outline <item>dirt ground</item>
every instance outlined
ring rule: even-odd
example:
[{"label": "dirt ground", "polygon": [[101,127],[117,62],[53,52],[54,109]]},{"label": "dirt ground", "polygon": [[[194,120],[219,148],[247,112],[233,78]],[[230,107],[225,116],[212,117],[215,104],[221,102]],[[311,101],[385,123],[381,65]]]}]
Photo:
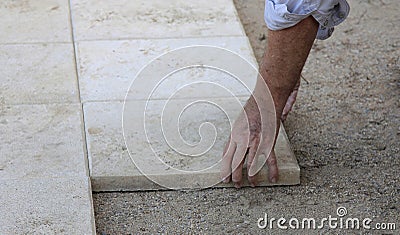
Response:
[{"label": "dirt ground", "polygon": [[[301,185],[288,187],[249,188],[235,189],[210,189],[192,192],[164,191],[124,193],[95,193],[94,198],[97,232],[101,234],[127,234],[150,233],[185,234],[223,234],[227,233],[248,234],[400,234],[400,101],[400,8],[399,0],[350,0],[351,12],[347,20],[336,29],[333,37],[325,41],[316,41],[303,72],[304,77],[297,102],[285,124],[293,149],[301,167]],[[338,217],[336,209],[340,206],[347,208],[347,217],[369,218],[373,220],[372,227],[377,222],[395,222],[397,230],[393,231],[328,229],[328,225],[322,230],[279,230],[275,224],[275,229],[259,229],[256,221],[267,213],[270,218],[314,218],[318,221],[330,215]],[[234,0],[258,61],[260,61],[266,42],[266,29],[263,19],[264,0]]]}]

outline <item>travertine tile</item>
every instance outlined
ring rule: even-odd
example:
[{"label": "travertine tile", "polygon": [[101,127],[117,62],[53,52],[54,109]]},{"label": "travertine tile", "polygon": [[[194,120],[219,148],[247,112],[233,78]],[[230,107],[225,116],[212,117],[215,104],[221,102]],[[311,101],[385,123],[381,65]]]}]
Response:
[{"label": "travertine tile", "polygon": [[42,178],[26,179],[0,180],[0,233],[5,235],[10,234],[95,234],[94,219],[89,177],[75,177],[73,178]]},{"label": "travertine tile", "polygon": [[84,103],[84,113],[86,122],[85,127],[87,141],[90,175],[93,176],[110,176],[124,174],[136,174],[137,172],[130,158],[126,147],[125,146],[122,129],[122,120],[123,104],[122,102],[114,103],[102,103],[98,102],[92,103]]},{"label": "travertine tile", "polygon": [[20,0],[16,1],[12,0],[2,0],[0,3],[0,43],[14,43],[37,42],[72,42],[72,37],[69,13],[69,5],[68,0]]},{"label": "travertine tile", "polygon": [[[258,70],[251,68],[251,65],[257,66],[250,46],[246,37],[220,37],[215,38],[175,39],[151,40],[81,42],[77,44],[78,58],[78,66],[81,97],[82,101],[96,101],[123,100],[130,85],[141,68],[161,54],[181,47],[197,45],[211,45],[225,48],[240,55],[243,59],[236,56],[233,61],[229,61],[224,58],[219,58],[220,54],[214,56],[210,55],[211,64],[219,63],[228,70],[235,69],[241,73],[240,78],[249,88],[248,89],[236,79],[222,70],[206,68],[189,68],[178,71],[165,78],[155,91],[152,97],[154,99],[167,99],[184,85],[192,84],[187,90],[179,94],[180,98],[193,97],[215,97],[228,96],[215,88],[217,84],[231,91],[235,96],[247,96],[254,86]],[[181,68],[191,59],[203,56],[208,61],[207,54],[198,49],[194,49],[194,54],[178,56],[169,53],[171,60],[175,58],[174,68]],[[156,88],[155,84],[164,78],[156,73],[161,71],[161,66],[147,77],[141,77],[146,80],[138,84],[151,89]],[[242,60],[246,67],[241,70],[236,60]],[[144,99],[148,98],[147,94],[136,94],[137,98]],[[142,87],[136,87],[137,82],[133,88],[139,93],[143,91]],[[194,84],[199,81],[216,83],[214,84]]]},{"label": "travertine tile", "polygon": [[[164,188],[158,184],[174,188],[197,188],[211,186],[218,182],[220,177],[219,164],[223,148],[229,134],[230,129],[227,117],[236,118],[238,106],[232,103],[240,104],[241,103],[231,99],[209,98],[213,103],[218,104],[225,110],[226,115],[214,105],[197,103],[193,105],[193,110],[189,106],[182,114],[174,111],[184,107],[193,100],[172,100],[165,106],[165,100],[151,101],[147,103],[147,110],[144,116],[142,110],[146,105],[146,101],[134,101],[127,103],[125,107],[124,124],[125,133],[122,130],[122,121],[123,103],[88,103],[84,104],[86,127],[92,184],[94,191],[135,190],[158,189]],[[280,180],[274,185],[290,185],[299,183],[299,167],[283,131],[281,131],[276,149],[280,171]],[[179,132],[174,133],[175,122],[168,117],[175,112],[180,117]],[[266,181],[267,169],[265,166],[259,176],[262,181],[261,185],[272,185]],[[162,126],[159,115],[164,106],[171,110],[163,115],[164,122]],[[192,157],[179,155],[176,151],[192,155],[197,154],[200,156]],[[231,187],[232,185],[217,184],[216,187]],[[124,137],[125,137],[131,156],[125,146]],[[181,135],[186,144],[180,141],[179,135]],[[212,123],[215,129],[210,125],[204,122]],[[157,161],[158,156],[163,162]],[[146,129],[146,135],[142,134]],[[197,143],[197,147],[192,147]],[[139,170],[135,165],[139,165]]]},{"label": "travertine tile", "polygon": [[81,107],[79,104],[69,105],[57,105],[0,105],[0,170],[0,179],[43,177],[62,177],[87,176],[86,160],[84,154],[84,146],[82,134],[81,113]]},{"label": "travertine tile", "polygon": [[74,27],[74,36],[77,41],[88,40],[110,39],[157,38],[174,38],[208,36],[232,36],[245,35],[237,15],[232,0],[214,0],[211,5],[208,1],[182,0],[151,0],[153,1],[141,0],[132,1],[126,0],[111,1],[101,0],[71,0],[72,6],[72,19]]},{"label": "travertine tile", "polygon": [[28,44],[0,45],[0,65],[2,69],[0,71],[0,101],[6,104],[21,104],[44,103],[78,103],[79,99],[73,49],[72,44],[53,44]]}]

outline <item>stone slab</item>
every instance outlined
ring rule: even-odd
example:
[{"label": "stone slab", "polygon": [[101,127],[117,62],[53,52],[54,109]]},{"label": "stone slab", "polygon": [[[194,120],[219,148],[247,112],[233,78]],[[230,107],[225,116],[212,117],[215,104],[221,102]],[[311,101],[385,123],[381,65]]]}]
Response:
[{"label": "stone slab", "polygon": [[0,2],[0,33],[0,43],[55,42],[72,42],[69,7],[69,0],[26,0],[20,1],[4,0]]},{"label": "stone slab", "polygon": [[[131,117],[130,121],[124,121],[125,127],[124,134],[122,129],[123,103],[119,102],[100,102],[83,104],[86,121],[86,131],[92,186],[94,191],[129,191],[159,189],[165,189],[165,182],[174,188],[199,188],[205,186],[232,187],[232,184],[218,184],[220,176],[218,163],[221,157],[222,151],[230,130],[229,123],[224,114],[213,108],[209,109],[197,106],[198,112],[189,111],[187,116],[183,113],[181,118],[190,121],[182,121],[180,132],[183,138],[191,144],[196,144],[201,140],[200,135],[206,140],[211,138],[213,130],[203,126],[198,134],[198,129],[201,123],[208,122],[213,123],[217,130],[215,141],[207,153],[197,158],[190,158],[183,156],[177,156],[171,147],[178,143],[173,140],[167,143],[163,140],[171,138],[167,136],[160,136],[160,127],[155,124],[157,117],[152,115],[152,111],[149,112],[149,122],[143,120],[143,112],[135,107],[142,107],[144,101],[133,101],[131,113],[125,114],[124,118]],[[292,185],[299,184],[300,178],[300,170],[295,157],[290,147],[285,133],[282,129],[278,138],[276,150],[280,172],[280,179],[277,183],[272,184],[266,181],[267,170],[266,166],[260,171],[259,178],[262,186],[273,185]],[[237,114],[237,108],[232,103],[232,99],[210,98],[210,101],[220,104],[231,118]],[[162,100],[150,101],[154,107],[153,112],[164,105]],[[171,101],[174,107],[182,107],[185,105],[179,103],[188,103],[184,100]],[[155,152],[165,164],[159,164],[154,161]],[[147,136],[141,135],[141,130],[146,123]],[[166,125],[172,125],[172,121],[168,120]],[[186,151],[181,145],[178,150]],[[172,171],[171,168],[178,169],[178,171]],[[139,164],[140,171],[135,165]],[[167,129],[164,133],[170,133]]]},{"label": "stone slab", "polygon": [[133,1],[125,0],[112,1],[100,0],[71,0],[71,9],[75,40],[77,41],[88,40],[123,39],[168,38],[200,37],[205,36],[244,36],[245,34],[238,17],[232,0],[214,0],[211,5],[208,1],[184,0],[137,0]]},{"label": "stone slab", "polygon": [[0,105],[0,170],[0,179],[28,178],[45,177],[79,177],[88,176],[86,158],[84,154],[84,147],[81,117],[82,117],[81,104],[23,105]]},{"label": "stone slab", "polygon": [[0,179],[0,234],[8,235],[15,234],[95,234],[94,213],[91,194],[90,182],[88,177],[76,177],[72,178],[30,178],[7,180]]},{"label": "stone slab", "polygon": [[[247,37],[220,37],[216,38],[171,39],[105,41],[99,41],[81,42],[77,43],[77,51],[80,91],[82,102],[95,101],[110,101],[117,100],[122,101],[125,97],[130,85],[139,71],[152,60],[164,53],[180,47],[199,45],[206,45],[217,46],[225,48],[239,54],[251,65],[257,66],[253,53],[248,41]],[[200,69],[194,73],[193,70],[185,70],[164,79],[169,82],[159,88],[160,93],[156,93],[154,99],[160,99],[167,98],[178,89],[180,85],[201,80],[218,83],[231,90],[237,95],[249,95],[248,90],[243,89],[240,83],[234,81],[229,75],[219,71],[208,69]],[[254,86],[257,69],[243,69],[243,74],[240,79]],[[215,90],[209,89],[203,89],[201,93],[203,97],[221,96]],[[182,98],[195,96],[195,92],[189,92],[191,93],[181,97]],[[144,100],[148,97],[140,97]],[[231,67],[236,67],[233,63]],[[163,78],[154,78],[160,80]],[[146,86],[147,82],[142,84]]]},{"label": "stone slab", "polygon": [[77,79],[75,69],[74,53],[72,44],[57,43],[57,44],[52,43],[44,44],[16,44],[0,45],[0,65],[2,69],[0,71],[0,102],[7,104],[62,103],[79,103],[79,95],[77,84]]}]

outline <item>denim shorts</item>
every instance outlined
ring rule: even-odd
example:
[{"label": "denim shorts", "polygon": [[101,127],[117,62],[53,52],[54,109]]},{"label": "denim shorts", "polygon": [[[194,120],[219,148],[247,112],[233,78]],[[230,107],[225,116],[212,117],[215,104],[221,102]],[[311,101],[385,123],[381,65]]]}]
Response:
[{"label": "denim shorts", "polygon": [[346,0],[266,0],[264,19],[269,29],[274,30],[279,30],[291,27],[298,23],[309,16],[313,16],[319,24],[319,27],[317,35],[317,39],[323,40],[329,38],[332,34],[335,26],[336,26],[345,20],[349,13],[350,9],[349,5]]}]

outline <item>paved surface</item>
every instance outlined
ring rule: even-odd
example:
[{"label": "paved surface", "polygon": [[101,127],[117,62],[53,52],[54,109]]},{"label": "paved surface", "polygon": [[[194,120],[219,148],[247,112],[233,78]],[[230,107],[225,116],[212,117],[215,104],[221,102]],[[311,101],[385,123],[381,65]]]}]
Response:
[{"label": "paved surface", "polygon": [[76,72],[68,1],[1,1],[0,6],[0,32],[0,63],[2,68],[0,72],[0,184],[0,214],[0,234],[58,234],[62,233],[91,234],[95,232],[91,190],[84,140],[82,118],[82,106],[80,102]]},{"label": "paved surface", "polygon": [[[160,54],[185,45],[202,44],[225,47],[242,56],[255,66],[256,61],[231,0],[203,1],[120,1],[116,2],[87,0],[83,1],[73,0],[41,1],[28,0],[24,1],[4,1],[0,3],[0,54],[0,64],[3,68],[0,72],[0,137],[1,145],[0,174],[1,204],[0,234],[42,233],[47,234],[90,234],[95,232],[91,186],[89,176],[109,177],[111,172],[126,176],[133,164],[129,160],[120,129],[122,111],[121,106],[133,77],[143,65]],[[214,103],[223,102],[228,114],[238,114],[238,106],[232,106],[235,102],[239,104],[249,95],[249,91],[230,81],[230,77],[200,68],[193,71],[185,71],[176,83],[167,83],[154,98],[155,107],[151,112],[161,110],[161,102],[180,89],[186,78],[202,77],[233,91],[235,101],[208,87],[189,87],[186,92],[177,95],[169,114],[178,114],[176,107],[186,108],[183,101],[191,101],[192,94],[201,94],[201,99],[210,98]],[[216,147],[211,154],[219,157],[230,128],[220,129],[221,114],[209,115],[209,110],[199,108],[200,114],[192,110],[187,117],[182,133],[177,133],[173,138],[175,144],[181,135],[190,139],[190,150],[204,135],[207,140],[213,130],[222,136],[214,142]],[[281,135],[279,148],[280,164],[284,174],[278,184],[297,184],[299,180],[299,168],[285,138]],[[217,64],[235,64],[233,76],[244,77],[244,84],[251,90],[255,85],[256,70],[245,68],[229,58],[229,61],[215,60]],[[185,170],[201,169],[209,161],[200,158],[184,159],[164,158],[170,165]],[[142,137],[137,131],[143,111],[134,106],[128,114],[134,124],[125,137],[131,134]],[[127,141],[129,149],[140,156],[149,156],[145,148],[134,138]],[[215,121],[215,129],[194,127],[191,120],[202,117]],[[169,182],[190,187],[199,179],[172,175]],[[143,106],[144,98],[140,92],[153,87],[148,85],[153,78],[149,75],[132,101]],[[181,61],[170,60],[164,65],[169,68],[185,61],[181,57]],[[219,181],[218,172],[215,167],[213,174],[202,174]],[[165,117],[167,126],[171,125],[170,115]],[[215,59],[219,55],[203,53]],[[198,129],[198,138],[192,138]],[[165,156],[164,150],[155,149]],[[157,130],[151,126],[153,135]],[[152,136],[158,141],[161,136]]]},{"label": "paved surface", "polygon": [[[399,144],[400,126],[399,82],[400,76],[399,60],[400,52],[399,3],[395,0],[372,1],[362,0],[350,0],[352,9],[348,20],[337,29],[332,39],[317,42],[312,51],[303,75],[307,81],[303,80],[298,101],[285,124],[290,140],[301,167],[301,185],[288,187],[229,189],[216,189],[191,192],[176,192],[104,193],[94,194],[94,200],[98,234],[172,233],[207,234],[222,234],[226,233],[249,234],[399,234],[400,209],[398,205],[400,194],[398,173],[400,169],[400,148]],[[320,230],[289,230],[281,231],[274,226],[275,230],[259,229],[256,223],[266,212],[270,218],[278,218],[282,216],[288,219],[294,217],[299,219],[313,217],[317,219],[337,215],[336,209],[340,206],[347,207],[348,217],[371,218],[374,222],[397,222],[397,231],[355,230],[342,230],[325,228]],[[259,62],[266,42],[264,35],[266,31],[263,20],[263,0],[252,1],[236,0],[235,3],[257,58]]]},{"label": "paved surface", "polygon": [[[133,64],[132,73],[143,65],[130,62],[130,39],[180,37],[190,40],[209,37],[246,37],[239,23],[235,18],[233,5],[227,0],[215,1],[211,4],[195,1],[176,1],[170,4],[159,0],[152,8],[147,1],[126,1],[111,5],[105,1],[1,1],[0,6],[0,50],[1,76],[0,91],[0,175],[1,205],[0,234],[44,233],[49,234],[69,233],[90,234],[95,231],[88,170],[86,136],[89,131],[83,124],[85,107],[93,103],[120,102],[123,96],[117,88],[129,86],[130,74],[119,74],[114,71],[126,71],[126,64]],[[292,187],[229,189],[213,189],[197,191],[158,191],[134,193],[102,193],[93,195],[97,232],[108,234],[151,233],[231,233],[254,234],[271,232],[257,228],[257,220],[267,213],[269,217],[323,218],[337,213],[339,205],[347,208],[348,216],[373,219],[373,227],[378,222],[397,223],[397,231],[369,231],[364,233],[379,234],[383,233],[398,234],[399,218],[399,141],[400,131],[399,76],[399,6],[395,0],[373,1],[351,0],[352,12],[345,24],[337,28],[333,39],[315,44],[303,74],[305,78],[297,105],[285,124],[302,168],[301,185]],[[266,41],[263,35],[262,1],[235,1],[258,60]],[[145,50],[147,41],[141,41],[142,54],[150,60],[169,47],[158,50]],[[127,53],[114,64],[107,64],[107,58],[123,52]],[[274,234],[300,233],[309,234],[315,231],[281,231],[275,228]],[[114,77],[112,84],[120,84],[115,87],[102,83],[102,77]],[[337,234],[338,230],[325,228],[319,232]],[[345,230],[340,233],[359,234],[359,231]],[[99,65],[89,66],[97,57]],[[212,11],[216,14],[203,14]],[[145,23],[138,25],[137,20]]]}]

